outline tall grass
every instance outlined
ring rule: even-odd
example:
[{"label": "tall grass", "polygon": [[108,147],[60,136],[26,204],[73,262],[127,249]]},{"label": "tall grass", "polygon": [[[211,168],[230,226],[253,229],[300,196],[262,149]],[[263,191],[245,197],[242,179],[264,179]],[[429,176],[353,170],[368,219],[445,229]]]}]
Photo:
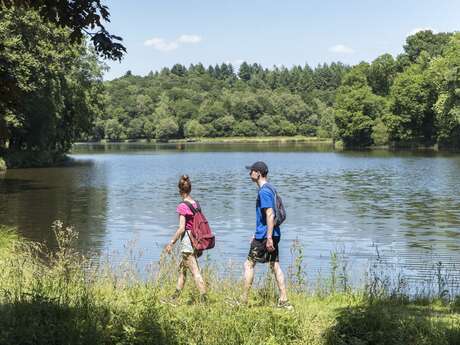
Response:
[{"label": "tall grass", "polygon": [[413,300],[392,293],[387,285],[382,291],[377,284],[368,289],[354,290],[350,288],[345,273],[346,267],[337,256],[331,259],[335,269],[326,283],[315,285],[322,287],[321,291],[309,289],[303,267],[303,255],[300,245],[292,250],[295,255],[294,264],[289,271],[290,298],[295,307],[293,312],[274,308],[277,299],[275,285],[270,273],[254,291],[248,307],[235,307],[226,303],[227,297],[237,297],[242,291],[241,282],[230,277],[219,277],[212,264],[205,259],[202,269],[210,292],[210,302],[202,305],[194,298],[198,294],[190,281],[176,306],[161,303],[175,288],[177,256],[164,256],[146,279],[141,279],[133,266],[125,263],[115,266],[89,260],[75,250],[77,233],[58,222],[53,226],[58,246],[53,252],[40,244],[18,239],[13,233],[2,230],[0,237],[0,283],[0,344],[312,344],[460,344],[460,302],[454,299],[434,299]]}]

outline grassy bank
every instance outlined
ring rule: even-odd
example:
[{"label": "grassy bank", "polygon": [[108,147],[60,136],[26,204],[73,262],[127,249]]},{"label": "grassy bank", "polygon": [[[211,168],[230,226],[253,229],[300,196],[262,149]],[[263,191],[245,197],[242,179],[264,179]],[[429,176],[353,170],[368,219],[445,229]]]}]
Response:
[{"label": "grassy bank", "polygon": [[[151,271],[147,280],[141,279],[131,265],[123,263],[116,267],[92,263],[74,250],[75,232],[58,224],[54,228],[57,235],[58,249],[52,253],[39,244],[22,241],[3,228],[0,237],[0,289],[0,344],[223,344],[324,344],[329,345],[360,344],[458,344],[460,337],[460,306],[459,302],[428,299],[412,300],[394,291],[373,288],[353,291],[344,286],[325,284],[320,290],[304,291],[302,279],[290,280],[290,298],[295,307],[294,311],[279,310],[274,307],[276,300],[274,284],[269,274],[253,293],[250,307],[234,307],[226,303],[226,297],[237,297],[241,291],[241,282],[230,279],[217,279],[214,268],[205,263],[203,271],[210,290],[210,302],[204,305],[195,301],[196,291],[190,281],[177,306],[160,303],[161,299],[169,295],[174,289],[176,256],[167,256]],[[301,271],[294,269],[298,279]]]},{"label": "grassy bank", "polygon": [[332,139],[326,138],[298,136],[283,136],[261,137],[230,137],[208,138],[195,138],[185,139],[171,140],[168,142],[176,142],[180,143],[185,142],[191,142],[189,141],[204,143],[272,143],[317,143],[332,144]]},{"label": "grassy bank", "polygon": [[[185,143],[189,142],[208,143],[297,143],[295,142],[304,143],[311,143],[332,144],[332,139],[328,138],[308,137],[299,135],[297,136],[275,136],[253,137],[218,137],[214,138],[206,137],[201,137],[182,139],[171,139],[166,142],[170,143]],[[110,143],[128,143],[132,142],[143,143],[158,143],[155,139],[150,140],[142,139],[132,139],[120,141],[109,141],[104,139],[97,143],[109,144]],[[86,144],[84,143],[76,143],[76,145],[81,144]]]}]

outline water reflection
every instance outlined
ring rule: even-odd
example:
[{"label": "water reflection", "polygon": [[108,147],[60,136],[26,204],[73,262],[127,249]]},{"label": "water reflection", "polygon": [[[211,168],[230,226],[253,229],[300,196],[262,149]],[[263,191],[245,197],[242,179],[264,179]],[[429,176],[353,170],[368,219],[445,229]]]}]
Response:
[{"label": "water reflection", "polygon": [[0,223],[15,226],[26,237],[35,240],[46,241],[53,245],[53,236],[50,230],[52,222],[59,218],[66,224],[75,226],[80,234],[80,248],[91,249],[100,247],[105,230],[105,218],[107,207],[107,188],[105,180],[105,168],[92,162],[64,167],[45,169],[20,169],[8,170],[3,179],[0,180]]}]

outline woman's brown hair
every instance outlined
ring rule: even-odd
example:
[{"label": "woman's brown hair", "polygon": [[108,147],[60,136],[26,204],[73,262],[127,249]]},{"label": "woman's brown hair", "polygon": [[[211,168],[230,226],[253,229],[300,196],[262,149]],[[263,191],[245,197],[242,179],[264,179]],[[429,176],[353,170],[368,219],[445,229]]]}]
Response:
[{"label": "woman's brown hair", "polygon": [[190,193],[192,189],[192,185],[190,179],[188,175],[182,175],[178,183],[178,187],[181,194],[190,194]]}]

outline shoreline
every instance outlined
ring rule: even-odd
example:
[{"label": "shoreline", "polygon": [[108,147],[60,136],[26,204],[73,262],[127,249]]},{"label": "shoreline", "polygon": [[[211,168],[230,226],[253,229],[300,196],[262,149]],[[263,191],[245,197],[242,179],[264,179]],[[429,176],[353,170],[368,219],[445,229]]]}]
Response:
[{"label": "shoreline", "polygon": [[310,137],[302,136],[269,136],[267,137],[222,137],[212,138],[202,137],[194,138],[172,139],[165,141],[158,141],[154,139],[150,140],[146,139],[130,139],[118,141],[109,141],[104,139],[99,141],[77,142],[72,145],[103,144],[122,144],[137,143],[164,144],[187,143],[310,143],[333,144],[333,140],[329,138]]}]

